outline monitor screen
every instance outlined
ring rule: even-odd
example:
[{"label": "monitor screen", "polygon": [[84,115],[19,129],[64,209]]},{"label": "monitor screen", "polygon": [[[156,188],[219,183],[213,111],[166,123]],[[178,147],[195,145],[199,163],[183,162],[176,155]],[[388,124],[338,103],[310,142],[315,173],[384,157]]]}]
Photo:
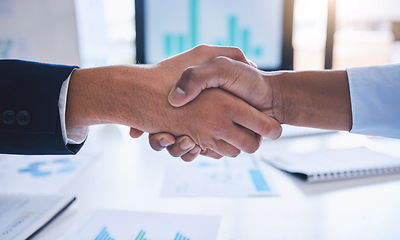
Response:
[{"label": "monitor screen", "polygon": [[[136,9],[137,59],[139,63],[155,63],[161,60],[187,50],[199,44],[204,44],[230,46],[236,46],[243,50],[247,58],[256,63],[260,69],[269,70],[287,69],[292,67],[284,65],[285,51],[285,29],[288,24],[284,21],[288,14],[285,8],[286,0],[170,0],[166,1],[154,0],[136,0]],[[291,50],[291,38],[289,47]]]}]

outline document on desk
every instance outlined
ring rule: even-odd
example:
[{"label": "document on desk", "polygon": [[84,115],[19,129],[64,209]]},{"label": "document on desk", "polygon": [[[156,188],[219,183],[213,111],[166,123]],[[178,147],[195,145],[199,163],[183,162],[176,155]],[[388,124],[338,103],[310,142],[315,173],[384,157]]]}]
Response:
[{"label": "document on desk", "polygon": [[86,153],[85,155],[67,156],[31,156],[9,155],[0,155],[0,194],[51,195],[55,195],[83,169],[87,166],[89,162],[95,157]]},{"label": "document on desk", "polygon": [[4,240],[19,239],[26,239],[32,236],[43,228],[48,223],[69,206],[76,198],[71,197],[49,196],[26,196],[20,195],[16,196],[12,195],[0,195],[0,239]]},{"label": "document on desk", "polygon": [[58,240],[82,239],[111,240],[187,240],[216,239],[218,232],[221,219],[219,216],[187,215],[161,213],[139,212],[105,210],[94,210],[84,217],[63,236]]},{"label": "document on desk", "polygon": [[242,153],[242,154],[235,158],[229,158],[225,157],[218,160],[199,156],[195,161],[188,163],[181,163],[167,166],[165,178],[161,192],[161,196],[168,197],[233,197],[256,196],[262,196],[277,195],[276,189],[266,177],[259,166],[259,160],[252,155]]}]

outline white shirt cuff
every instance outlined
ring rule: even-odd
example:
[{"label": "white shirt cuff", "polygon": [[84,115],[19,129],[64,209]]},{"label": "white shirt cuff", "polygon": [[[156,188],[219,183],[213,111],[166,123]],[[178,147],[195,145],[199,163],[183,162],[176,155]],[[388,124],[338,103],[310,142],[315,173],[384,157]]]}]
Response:
[{"label": "white shirt cuff", "polygon": [[62,136],[65,144],[79,144],[83,143],[87,136],[88,132],[88,127],[77,128],[71,129],[66,129],[66,118],[65,120],[66,112],[66,105],[68,89],[70,78],[71,75],[73,71],[72,71],[70,75],[68,77],[63,83],[60,92],[59,100],[58,105],[59,109],[61,126]]},{"label": "white shirt cuff", "polygon": [[347,69],[350,92],[352,112],[353,124],[351,132],[354,133],[400,138],[400,113],[399,109],[400,95],[400,64],[392,64],[394,65],[375,66]]}]

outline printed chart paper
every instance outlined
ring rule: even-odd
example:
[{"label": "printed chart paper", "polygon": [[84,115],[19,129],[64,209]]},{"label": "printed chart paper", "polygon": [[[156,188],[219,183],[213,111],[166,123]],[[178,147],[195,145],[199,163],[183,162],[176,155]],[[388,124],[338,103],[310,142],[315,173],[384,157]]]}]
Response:
[{"label": "printed chart paper", "polygon": [[162,190],[160,195],[171,197],[177,196],[184,197],[198,197],[202,196],[206,197],[210,196],[215,197],[230,197],[253,196],[261,196],[276,195],[277,191],[258,166],[258,160],[252,155],[246,154],[242,154],[236,158],[223,158],[219,160],[211,159],[203,157],[199,157],[193,162],[189,164],[171,165],[167,168]]},{"label": "printed chart paper", "polygon": [[70,156],[30,156],[8,155],[0,155],[0,194],[14,194],[37,195],[52,195],[56,194],[80,172],[89,162],[93,160],[94,156],[88,154],[82,155]]},{"label": "printed chart paper", "polygon": [[96,210],[91,212],[80,222],[69,230],[60,240],[74,239],[117,240],[202,240],[206,239],[209,240],[216,239],[220,223],[220,217],[216,216],[184,215],[160,213],[133,212],[125,211],[100,210]]}]

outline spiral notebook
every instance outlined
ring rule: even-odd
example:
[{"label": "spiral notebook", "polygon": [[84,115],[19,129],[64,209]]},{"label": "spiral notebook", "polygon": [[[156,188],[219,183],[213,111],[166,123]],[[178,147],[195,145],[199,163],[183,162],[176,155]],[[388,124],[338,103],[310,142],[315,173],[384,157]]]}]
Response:
[{"label": "spiral notebook", "polygon": [[372,151],[366,148],[361,147],[359,148],[326,150],[307,153],[270,157],[263,157],[263,160],[280,169],[287,172],[292,173],[309,182],[315,182],[335,180],[373,176],[378,175],[400,173],[400,158],[378,152]]}]

